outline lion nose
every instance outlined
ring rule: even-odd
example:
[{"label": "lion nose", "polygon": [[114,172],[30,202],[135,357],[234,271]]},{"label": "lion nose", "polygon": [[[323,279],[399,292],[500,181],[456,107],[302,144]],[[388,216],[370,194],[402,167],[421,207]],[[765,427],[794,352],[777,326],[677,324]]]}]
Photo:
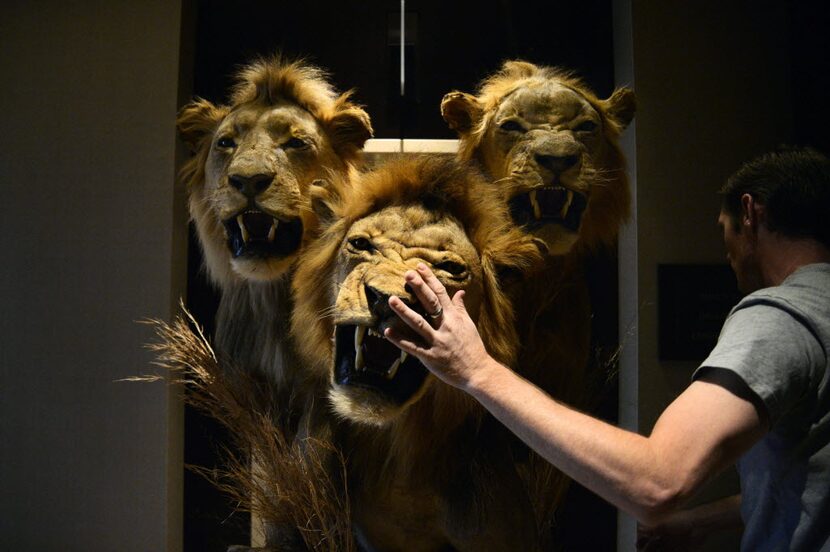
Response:
[{"label": "lion nose", "polygon": [[374,314],[383,317],[388,309],[388,303],[389,295],[365,283],[364,289],[369,309]]},{"label": "lion nose", "polygon": [[239,191],[248,198],[253,198],[260,194],[270,186],[273,179],[274,174],[259,174],[248,176],[235,174],[228,177],[230,185]]},{"label": "lion nose", "polygon": [[[383,292],[368,284],[364,284],[364,289],[368,307],[373,314],[382,320],[390,317],[394,314],[388,304],[388,301],[391,295]],[[407,284],[404,289],[409,295],[404,294],[398,297],[408,306],[419,312],[421,311],[420,305],[418,304],[417,300],[413,300],[414,295],[411,288]]]},{"label": "lion nose", "polygon": [[537,163],[556,175],[560,175],[577,164],[579,160],[578,155],[571,155],[561,156],[536,154],[535,157]]}]

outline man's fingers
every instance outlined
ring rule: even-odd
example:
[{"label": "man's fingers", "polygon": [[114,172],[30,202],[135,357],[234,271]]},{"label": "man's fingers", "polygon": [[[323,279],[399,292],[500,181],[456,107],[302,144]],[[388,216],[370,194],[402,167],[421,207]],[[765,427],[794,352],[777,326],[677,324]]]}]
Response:
[{"label": "man's fingers", "polygon": [[433,339],[434,330],[424,319],[421,315],[411,309],[398,297],[393,296],[389,298],[389,305],[404,322],[417,333],[431,343]]},{"label": "man's fingers", "polygon": [[418,263],[417,267],[418,273],[438,299],[439,307],[446,308],[451,305],[451,300],[444,286],[426,265],[422,263]]},{"label": "man's fingers", "polygon": [[432,289],[428,286],[419,273],[412,271],[408,271],[405,276],[407,283],[413,290],[418,300],[428,313],[434,313],[439,311],[442,307],[437,296]]},{"label": "man's fingers", "polygon": [[426,349],[411,341],[403,337],[392,328],[386,328],[384,335],[389,341],[402,350],[407,353],[415,356],[420,359],[426,353]]},{"label": "man's fingers", "polygon": [[465,312],[466,312],[466,306],[464,302],[465,290],[458,290],[452,299],[452,303],[458,308]]}]

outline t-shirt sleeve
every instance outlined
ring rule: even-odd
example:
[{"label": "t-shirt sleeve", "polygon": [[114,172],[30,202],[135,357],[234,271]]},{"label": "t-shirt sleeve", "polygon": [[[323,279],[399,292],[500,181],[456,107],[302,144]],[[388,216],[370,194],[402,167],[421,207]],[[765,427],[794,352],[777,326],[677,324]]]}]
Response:
[{"label": "t-shirt sleeve", "polygon": [[819,342],[812,332],[793,315],[775,306],[764,304],[757,304],[733,312],[725,322],[716,346],[694,374],[693,379],[697,378],[705,368],[719,368],[733,371],[760,398],[766,407],[771,425],[775,425],[781,416],[797,405],[806,406],[802,401],[811,400],[811,381],[815,381],[814,367],[824,365],[824,352]]}]

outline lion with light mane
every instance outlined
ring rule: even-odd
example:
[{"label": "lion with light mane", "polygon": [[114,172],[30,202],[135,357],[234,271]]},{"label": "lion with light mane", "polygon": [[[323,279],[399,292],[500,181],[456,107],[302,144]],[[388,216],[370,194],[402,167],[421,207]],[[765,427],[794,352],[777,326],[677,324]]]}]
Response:
[{"label": "lion with light mane", "polygon": [[[301,368],[289,330],[291,309],[290,280],[295,262],[317,229],[317,220],[310,207],[308,190],[313,181],[333,174],[349,180],[361,165],[361,149],[373,132],[367,112],[350,101],[351,92],[337,94],[322,70],[301,61],[290,61],[278,55],[249,64],[238,71],[228,106],[197,98],[181,109],[176,123],[182,139],[195,153],[182,169],[182,179],[187,185],[190,215],[194,222],[209,277],[222,290],[216,325],[215,345],[224,362],[246,370],[246,375],[237,374],[240,389],[257,389],[244,383],[248,375],[264,376],[269,385],[259,387],[266,394],[261,397],[249,393],[243,398],[252,410],[267,410],[288,439],[308,425],[309,404],[327,389],[327,380],[314,380]],[[275,527],[268,527],[266,540],[273,547],[286,540]]]},{"label": "lion with light mane", "polygon": [[[618,87],[608,99],[599,99],[587,85],[569,71],[518,61],[508,61],[494,74],[483,81],[476,95],[454,91],[445,96],[440,107],[445,120],[459,135],[459,158],[480,165],[501,192],[515,222],[547,245],[546,269],[515,290],[519,338],[523,346],[517,364],[529,379],[560,400],[582,407],[593,407],[591,395],[598,381],[605,381],[604,366],[596,366],[597,359],[590,359],[592,309],[585,272],[586,262],[595,253],[615,247],[619,229],[628,216],[631,202],[623,155],[618,144],[620,134],[631,121],[636,110],[633,91]],[[568,482],[560,474],[560,484],[549,486],[549,499],[554,507]]]},{"label": "lion with light mane", "polygon": [[350,93],[338,94],[320,69],[299,61],[289,61],[278,55],[253,62],[239,70],[228,105],[216,105],[204,99],[196,99],[181,109],[176,123],[182,139],[195,153],[182,169],[182,178],[188,189],[190,211],[204,255],[208,276],[223,292],[217,316],[216,347],[238,364],[265,374],[275,382],[283,381],[285,368],[296,364],[290,348],[282,345],[288,333],[288,316],[290,312],[289,274],[306,241],[318,225],[309,207],[308,190],[310,183],[333,172],[350,178],[360,163],[361,148],[373,132],[367,113],[350,101]]},{"label": "lion with light mane", "polygon": [[320,238],[307,249],[299,263],[293,287],[296,301],[291,330],[310,369],[331,381],[330,401],[342,420],[335,434],[346,459],[353,518],[367,550],[533,550],[539,548],[533,508],[518,472],[511,435],[468,396],[433,377],[416,358],[407,356],[382,337],[386,327],[407,331],[386,303],[392,294],[421,309],[403,280],[404,272],[422,262],[430,266],[451,292],[466,289],[466,303],[490,352],[507,366],[513,365],[518,346],[511,305],[498,276],[509,271],[515,278],[542,264],[538,246],[510,223],[508,212],[498,193],[474,170],[449,158],[420,157],[394,161],[358,178],[350,188],[334,183],[328,188],[317,188],[314,203],[325,225]]}]

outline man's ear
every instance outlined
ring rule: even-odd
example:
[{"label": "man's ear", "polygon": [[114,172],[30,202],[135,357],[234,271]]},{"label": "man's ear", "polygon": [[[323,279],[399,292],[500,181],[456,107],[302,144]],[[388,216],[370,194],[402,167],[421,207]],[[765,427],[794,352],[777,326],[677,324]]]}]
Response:
[{"label": "man's ear", "polygon": [[441,110],[442,116],[449,126],[460,134],[465,134],[471,131],[479,122],[483,114],[483,109],[480,103],[473,95],[457,91],[453,91],[445,95],[441,103]]},{"label": "man's ear", "polygon": [[182,140],[192,152],[196,152],[206,137],[212,136],[219,124],[229,111],[227,107],[217,106],[206,100],[200,98],[196,98],[181,109],[178,114],[176,123],[179,134]]},{"label": "man's ear", "polygon": [[741,225],[757,232],[759,225],[766,225],[766,214],[764,205],[756,201],[752,194],[744,193],[741,197]]}]

